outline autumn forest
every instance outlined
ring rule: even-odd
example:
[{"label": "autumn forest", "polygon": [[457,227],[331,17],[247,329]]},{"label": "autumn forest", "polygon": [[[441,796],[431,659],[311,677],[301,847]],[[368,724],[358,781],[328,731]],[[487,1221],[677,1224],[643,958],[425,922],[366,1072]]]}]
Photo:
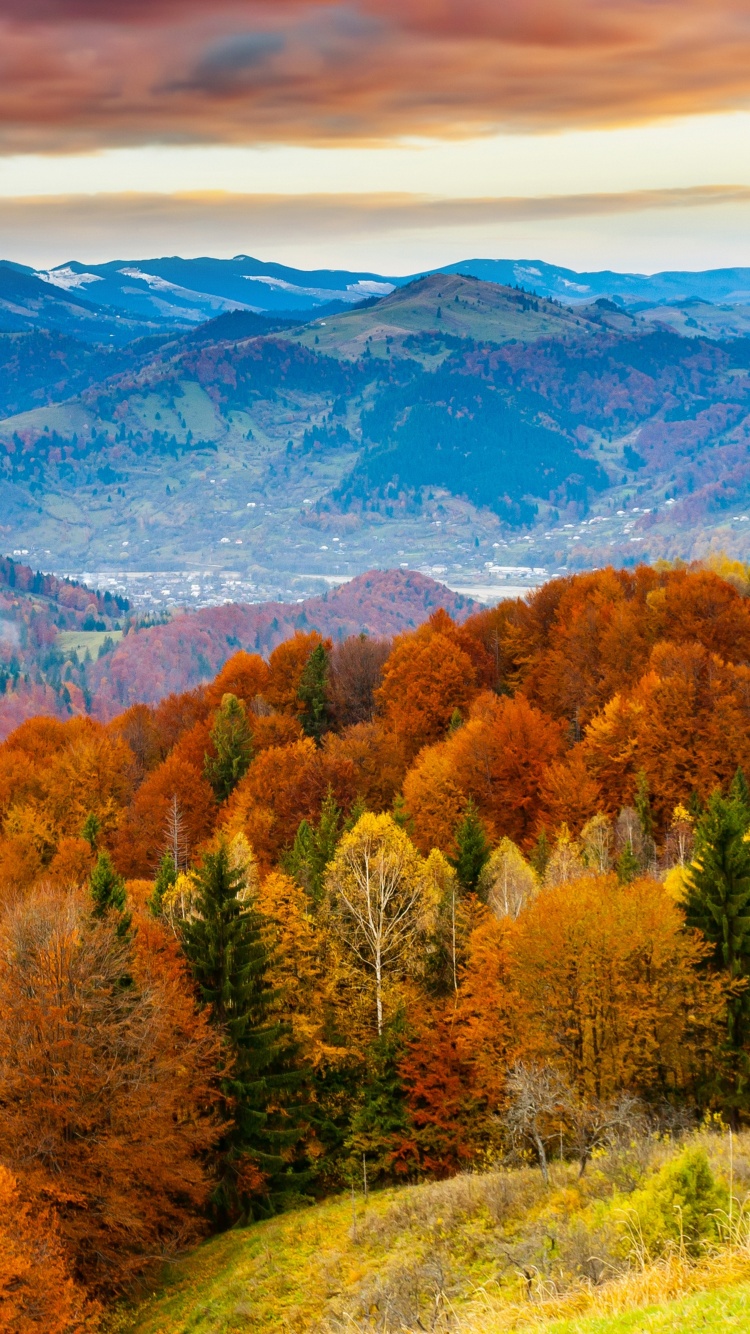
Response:
[{"label": "autumn forest", "polygon": [[103,1311],[143,1283],[157,1264],[205,1236],[346,1190],[364,1175],[370,1186],[444,1178],[513,1157],[546,1171],[551,1142],[583,1172],[614,1126],[689,1127],[714,1114],[738,1130],[750,1114],[750,603],[742,570],[671,566],[600,570],[550,581],[532,595],[455,621],[443,610],[393,640],[298,631],[264,656],[238,651],[210,683],[152,704],[136,703],[107,723],[88,716],[28,718],[0,746],[0,1313],[5,1327],[53,1334],[96,1328]]}]

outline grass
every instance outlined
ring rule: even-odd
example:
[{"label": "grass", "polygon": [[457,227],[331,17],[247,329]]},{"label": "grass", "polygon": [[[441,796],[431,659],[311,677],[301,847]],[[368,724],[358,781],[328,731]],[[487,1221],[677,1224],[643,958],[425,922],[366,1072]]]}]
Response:
[{"label": "grass", "polygon": [[72,630],[60,632],[57,636],[55,643],[58,650],[67,658],[71,658],[75,652],[81,660],[88,651],[92,660],[96,660],[102,645],[107,637],[116,644],[122,637],[122,631],[109,630],[103,631],[94,631]]},{"label": "grass", "polygon": [[703,1334],[745,1334],[750,1328],[750,1282],[733,1287],[723,1288],[713,1292],[702,1292],[656,1307],[632,1310],[613,1317],[595,1317],[558,1322],[546,1325],[546,1334],[685,1334],[689,1331],[699,1331]]},{"label": "grass", "polygon": [[[670,1334],[674,1331],[750,1330],[750,1230],[743,1210],[731,1244],[692,1260],[676,1248],[654,1259],[625,1254],[613,1221],[625,1193],[648,1182],[676,1154],[672,1143],[653,1141],[628,1146],[601,1158],[581,1183],[572,1164],[555,1164],[548,1191],[535,1168],[504,1169],[371,1193],[368,1201],[341,1196],[214,1238],[166,1269],[161,1282],[136,1310],[121,1315],[119,1334],[231,1334],[235,1331],[341,1334],[370,1330],[386,1334],[427,1329],[465,1334],[533,1334]],[[750,1180],[750,1135],[735,1140],[734,1175],[736,1199],[747,1197]],[[726,1177],[727,1145],[719,1134],[693,1137],[708,1152],[716,1178]]]}]

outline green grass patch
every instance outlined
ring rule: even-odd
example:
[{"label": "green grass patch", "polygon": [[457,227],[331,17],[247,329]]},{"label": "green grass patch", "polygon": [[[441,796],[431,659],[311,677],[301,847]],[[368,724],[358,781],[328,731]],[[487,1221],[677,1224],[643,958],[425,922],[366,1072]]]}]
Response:
[{"label": "green grass patch", "polygon": [[105,631],[94,631],[72,630],[60,632],[56,637],[55,646],[66,658],[71,658],[75,652],[81,660],[88,651],[92,661],[96,659],[105,640],[109,638],[113,643],[117,643],[122,637],[122,631],[109,630]]},{"label": "green grass patch", "polygon": [[695,1331],[701,1334],[746,1334],[750,1329],[750,1284],[745,1284],[704,1292],[698,1292],[662,1305],[629,1311],[613,1317],[587,1317],[550,1323],[540,1327],[547,1334],[691,1334]]}]

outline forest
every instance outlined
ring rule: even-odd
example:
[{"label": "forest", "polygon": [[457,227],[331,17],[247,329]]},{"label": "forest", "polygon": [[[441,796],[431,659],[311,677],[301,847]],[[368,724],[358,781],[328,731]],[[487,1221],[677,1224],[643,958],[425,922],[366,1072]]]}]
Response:
[{"label": "forest", "polygon": [[265,657],[239,650],[209,684],[119,713],[111,719],[31,717],[0,744],[0,1324],[28,1331],[93,1330],[110,1305],[145,1283],[157,1264],[206,1236],[339,1193],[364,1174],[371,1186],[444,1178],[510,1161],[533,1163],[545,1180],[553,1152],[583,1174],[617,1129],[649,1126],[657,1135],[715,1118],[739,1131],[750,1113],[750,610],[745,573],[725,562],[720,571],[672,566],[607,569],[550,581],[531,596],[455,621],[440,608],[421,626],[388,640],[362,634],[334,641],[300,629]]}]

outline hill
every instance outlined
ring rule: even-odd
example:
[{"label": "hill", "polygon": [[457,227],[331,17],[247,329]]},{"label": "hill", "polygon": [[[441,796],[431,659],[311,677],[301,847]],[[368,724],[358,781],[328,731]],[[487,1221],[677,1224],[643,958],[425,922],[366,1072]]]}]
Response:
[{"label": "hill", "polygon": [[176,616],[160,624],[140,623],[129,616],[126,600],[40,574],[6,559],[0,565],[0,629],[0,740],[25,718],[41,714],[65,718],[85,711],[106,719],[137,701],[155,704],[169,693],[186,691],[211,679],[237,649],[266,654],[299,630],[317,630],[335,640],[362,633],[386,639],[419,626],[440,606],[460,621],[475,609],[472,601],[421,575],[404,571],[371,571],[321,596],[294,603],[230,604]]},{"label": "hill", "polygon": [[[364,355],[385,357],[409,355],[435,364],[435,357],[445,356],[453,338],[502,344],[510,341],[533,342],[543,338],[562,338],[587,329],[575,315],[554,302],[511,288],[477,280],[470,272],[454,275],[434,274],[415,280],[368,306],[312,323],[297,337],[304,345],[356,360]],[[433,336],[434,352],[415,336],[429,331]]]},{"label": "hill", "polygon": [[[624,1277],[609,1277],[602,1247],[606,1200],[616,1194],[609,1176],[614,1166],[605,1156],[591,1182],[577,1181],[573,1172],[556,1164],[548,1193],[528,1169],[461,1176],[446,1182],[408,1187],[342,1197],[213,1240],[169,1270],[162,1287],[125,1325],[129,1334],[226,1334],[237,1329],[329,1334],[342,1329],[452,1330],[457,1334],[496,1334],[517,1329],[547,1334],[676,1334],[699,1328],[709,1334],[746,1330],[750,1309],[750,1258],[742,1244],[698,1266],[673,1260],[672,1266],[620,1262]],[[586,1266],[600,1263],[603,1277],[586,1282]],[[658,1158],[652,1150],[644,1178],[653,1180]],[[599,1235],[592,1236],[595,1199],[600,1210]],[[583,1249],[588,1239],[598,1260],[585,1260]],[[572,1238],[577,1232],[581,1252],[576,1260]]]}]

